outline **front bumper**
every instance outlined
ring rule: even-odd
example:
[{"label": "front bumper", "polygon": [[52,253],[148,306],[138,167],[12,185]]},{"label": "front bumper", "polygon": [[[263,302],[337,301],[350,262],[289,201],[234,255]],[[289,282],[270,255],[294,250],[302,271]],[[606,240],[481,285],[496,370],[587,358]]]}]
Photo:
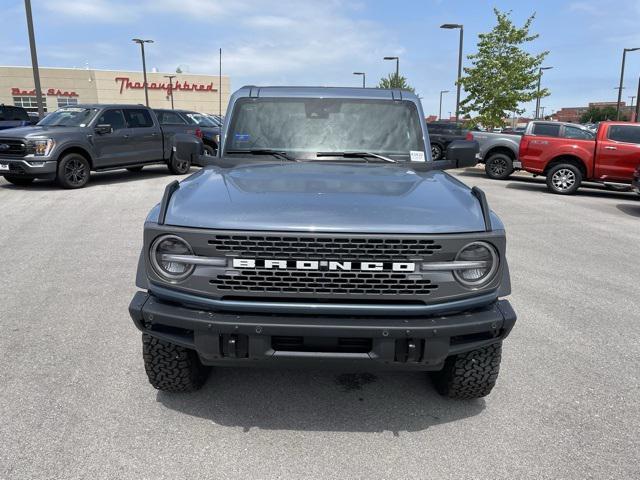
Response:
[{"label": "front bumper", "polygon": [[54,160],[49,160],[45,159],[41,160],[36,158],[28,159],[18,159],[0,158],[0,175],[8,175],[35,178],[50,178],[55,177],[57,170],[57,162]]},{"label": "front bumper", "polygon": [[137,328],[147,334],[197,351],[203,363],[209,365],[299,365],[308,361],[326,365],[347,363],[352,366],[412,370],[439,370],[448,356],[478,348],[501,341],[508,335],[516,321],[516,315],[508,300],[498,300],[489,305],[461,313],[423,317],[382,317],[281,314],[235,313],[201,310],[164,302],[148,292],[137,292],[130,303],[129,312]]}]

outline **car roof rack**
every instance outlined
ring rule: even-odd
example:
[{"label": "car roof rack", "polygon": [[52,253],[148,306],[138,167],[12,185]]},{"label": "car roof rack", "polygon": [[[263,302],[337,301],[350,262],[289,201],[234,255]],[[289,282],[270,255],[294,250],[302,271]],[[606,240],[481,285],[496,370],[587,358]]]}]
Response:
[{"label": "car roof rack", "polygon": [[178,189],[180,184],[176,179],[166,186],[160,206],[160,210],[157,223],[160,225],[164,225],[168,207],[172,194]]},{"label": "car roof rack", "polygon": [[490,232],[492,231],[492,227],[489,206],[484,191],[475,185],[471,190],[472,193],[479,201],[482,212],[483,217],[485,226],[485,231]]}]

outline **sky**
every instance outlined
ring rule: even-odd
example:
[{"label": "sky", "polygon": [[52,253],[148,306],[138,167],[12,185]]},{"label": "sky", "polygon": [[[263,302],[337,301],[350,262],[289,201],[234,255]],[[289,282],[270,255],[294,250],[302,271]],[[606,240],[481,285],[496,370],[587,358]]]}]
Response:
[{"label": "sky", "polygon": [[[384,56],[400,56],[400,71],[422,98],[425,114],[437,114],[439,90],[451,90],[443,99],[443,117],[455,109],[455,82],[457,71],[458,31],[437,28],[444,23],[464,24],[465,55],[475,52],[478,34],[490,30],[495,23],[493,8],[512,11],[512,19],[520,26],[532,12],[537,14],[531,30],[541,36],[526,48],[533,53],[549,50],[545,65],[554,67],[544,73],[543,82],[552,95],[542,101],[548,112],[562,107],[586,105],[590,101],[616,101],[623,48],[640,47],[640,0],[493,1],[475,0],[278,0],[32,0],[39,64],[46,67],[68,67],[125,70],[141,70],[139,47],[130,41],[135,37],[153,39],[154,43],[146,48],[148,68],[171,73],[178,67],[189,73],[218,74],[218,48],[223,48],[223,74],[231,76],[232,90],[245,85],[295,85],[360,86],[362,80],[351,72],[365,71],[369,87],[395,69],[395,62],[382,60]],[[31,65],[23,0],[0,0],[3,22],[0,31],[0,65]],[[624,99],[636,93],[640,71],[640,51],[627,54]],[[530,115],[534,104],[522,105]]]}]

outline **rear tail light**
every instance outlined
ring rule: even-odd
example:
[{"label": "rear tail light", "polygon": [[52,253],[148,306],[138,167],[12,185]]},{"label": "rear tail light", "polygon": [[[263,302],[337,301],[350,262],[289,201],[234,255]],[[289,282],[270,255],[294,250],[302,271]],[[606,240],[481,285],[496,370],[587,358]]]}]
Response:
[{"label": "rear tail light", "polygon": [[467,132],[465,139],[465,140],[470,141],[474,140],[474,137],[472,133],[471,132]]},{"label": "rear tail light", "polygon": [[519,155],[521,156],[525,153],[527,148],[528,148],[529,140],[527,136],[523,135],[521,138],[519,149]]},{"label": "rear tail light", "polygon": [[195,133],[196,136],[201,139],[203,138],[203,133],[201,129],[200,128],[196,128]]}]

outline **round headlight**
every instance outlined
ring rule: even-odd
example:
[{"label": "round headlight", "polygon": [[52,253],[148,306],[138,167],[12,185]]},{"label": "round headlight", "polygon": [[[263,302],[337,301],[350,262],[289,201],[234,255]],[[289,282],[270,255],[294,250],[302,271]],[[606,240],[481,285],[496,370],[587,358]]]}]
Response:
[{"label": "round headlight", "polygon": [[497,253],[493,246],[484,242],[473,242],[463,247],[456,256],[456,261],[476,262],[478,265],[471,268],[462,269],[454,271],[454,275],[459,282],[464,286],[470,288],[478,288],[483,286],[491,281],[498,268],[499,261]]},{"label": "round headlight", "polygon": [[153,241],[150,251],[150,257],[153,268],[157,274],[165,280],[174,283],[180,282],[188,277],[193,271],[195,267],[193,264],[184,263],[170,259],[172,255],[193,255],[193,252],[189,244],[181,238],[175,235],[164,235]]}]

